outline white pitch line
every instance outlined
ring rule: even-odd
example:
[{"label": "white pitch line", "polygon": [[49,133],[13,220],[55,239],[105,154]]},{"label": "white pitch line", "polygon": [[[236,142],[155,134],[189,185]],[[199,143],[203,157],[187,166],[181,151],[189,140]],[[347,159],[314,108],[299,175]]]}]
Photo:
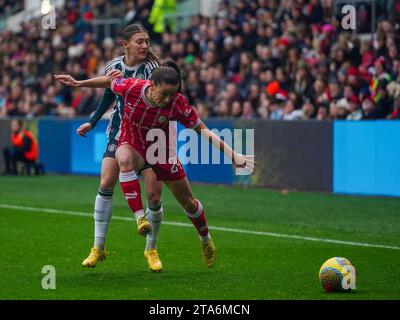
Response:
[{"label": "white pitch line", "polygon": [[[283,238],[293,239],[298,240],[319,242],[328,243],[340,244],[344,245],[389,249],[396,250],[400,250],[400,247],[396,246],[383,245],[339,240],[301,236],[286,234],[282,234],[269,232],[257,231],[219,227],[210,226],[209,229],[214,230],[238,233]],[[17,210],[24,211],[30,211],[46,213],[71,215],[76,216],[92,217],[93,214],[85,212],[62,210],[47,208],[42,208],[23,206],[4,204],[0,204],[0,208]],[[175,226],[188,227],[193,227],[193,225],[187,223],[175,222],[167,221],[163,220],[163,224]],[[133,221],[133,217],[129,217],[113,216],[112,219],[126,221]]]}]

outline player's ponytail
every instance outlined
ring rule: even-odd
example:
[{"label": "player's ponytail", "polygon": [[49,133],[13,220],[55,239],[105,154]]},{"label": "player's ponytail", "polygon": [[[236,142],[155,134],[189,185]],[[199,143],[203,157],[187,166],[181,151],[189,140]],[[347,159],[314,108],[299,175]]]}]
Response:
[{"label": "player's ponytail", "polygon": [[181,73],[180,69],[176,63],[170,60],[168,60],[164,62],[163,61],[162,66],[167,67],[173,68],[176,71],[178,79],[179,79],[179,85],[178,92],[181,93],[181,82],[182,76],[181,78]]},{"label": "player's ponytail", "polygon": [[150,60],[157,62],[158,66],[160,63],[159,57],[155,54],[151,48],[149,48],[148,52],[147,59]]}]

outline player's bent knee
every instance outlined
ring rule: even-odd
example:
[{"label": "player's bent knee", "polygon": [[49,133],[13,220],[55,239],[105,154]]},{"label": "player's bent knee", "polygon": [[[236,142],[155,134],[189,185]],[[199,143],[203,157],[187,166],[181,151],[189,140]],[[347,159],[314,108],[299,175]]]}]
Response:
[{"label": "player's bent knee", "polygon": [[135,169],[134,166],[135,163],[132,155],[124,153],[125,154],[120,154],[117,159],[121,171],[130,171]]},{"label": "player's bent knee", "polygon": [[114,190],[116,184],[118,180],[118,175],[115,177],[110,176],[102,177],[100,183],[100,188],[107,190]]},{"label": "player's bent knee", "polygon": [[148,193],[147,194],[147,202],[151,205],[156,206],[160,204],[161,200],[161,194],[157,192],[150,192]]}]

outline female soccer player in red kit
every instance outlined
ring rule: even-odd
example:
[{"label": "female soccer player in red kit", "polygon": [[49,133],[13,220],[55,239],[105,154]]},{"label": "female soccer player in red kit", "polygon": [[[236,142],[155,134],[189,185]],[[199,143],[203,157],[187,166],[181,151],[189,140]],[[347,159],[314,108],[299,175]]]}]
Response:
[{"label": "female soccer player in red kit", "polygon": [[[233,165],[237,167],[245,167],[252,171],[255,167],[254,157],[236,153],[217,136],[204,125],[184,96],[178,92],[180,85],[180,75],[177,67],[163,66],[154,69],[149,81],[134,78],[124,79],[118,71],[114,71],[105,76],[81,81],[77,81],[68,75],[58,75],[54,77],[63,83],[71,86],[104,88],[111,87],[112,91],[124,98],[125,104],[121,130],[116,156],[120,169],[120,184],[128,204],[136,218],[143,216],[143,207],[140,186],[136,174],[144,165],[147,158],[146,153],[152,142],[146,140],[147,133],[152,129],[162,129],[167,137],[166,146],[169,146],[169,120],[176,120],[185,126],[192,129],[207,139],[211,139],[212,143],[232,159]],[[187,177],[178,159],[173,163],[158,163],[153,164],[149,161],[158,179],[163,181],[183,208],[186,214],[197,230],[201,240],[203,260],[208,267],[212,267],[215,263],[216,257],[216,250],[210,235],[203,207],[200,201],[193,196]]]}]

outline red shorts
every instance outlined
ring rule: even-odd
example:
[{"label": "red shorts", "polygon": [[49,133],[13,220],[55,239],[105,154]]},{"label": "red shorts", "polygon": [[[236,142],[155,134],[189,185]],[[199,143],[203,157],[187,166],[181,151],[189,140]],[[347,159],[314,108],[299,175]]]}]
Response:
[{"label": "red shorts", "polygon": [[[182,179],[186,176],[182,166],[178,159],[176,157],[176,163],[171,164],[167,163],[164,164],[160,163],[150,164],[151,168],[152,168],[156,175],[158,180],[165,181],[174,181]],[[135,144],[130,141],[124,141],[124,139],[120,139],[117,147],[124,145],[129,145],[134,148],[138,152],[139,152],[146,162],[146,154],[147,148],[144,146]]]}]

